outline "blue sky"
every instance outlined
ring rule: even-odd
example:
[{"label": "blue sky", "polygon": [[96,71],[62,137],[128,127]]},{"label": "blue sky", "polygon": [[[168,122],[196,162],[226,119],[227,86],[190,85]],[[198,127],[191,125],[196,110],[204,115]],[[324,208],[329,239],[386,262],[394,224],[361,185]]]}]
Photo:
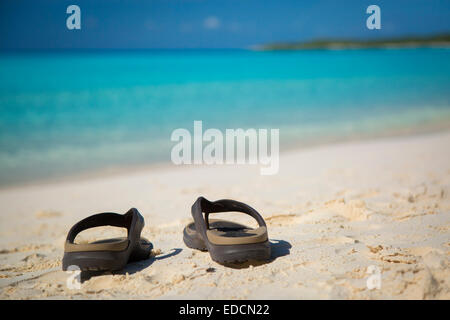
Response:
[{"label": "blue sky", "polygon": [[[243,48],[255,45],[279,41],[300,41],[321,38],[358,38],[362,39],[410,35],[420,35],[450,32],[450,1],[426,0],[391,0],[385,1],[345,0],[341,1],[261,0],[112,0],[0,0],[0,49],[35,48],[49,49],[58,48]],[[369,4],[378,4],[381,9],[382,30],[367,30],[365,22],[368,16],[365,12]],[[73,3],[81,8],[81,30],[67,30],[66,25],[66,8]]]}]

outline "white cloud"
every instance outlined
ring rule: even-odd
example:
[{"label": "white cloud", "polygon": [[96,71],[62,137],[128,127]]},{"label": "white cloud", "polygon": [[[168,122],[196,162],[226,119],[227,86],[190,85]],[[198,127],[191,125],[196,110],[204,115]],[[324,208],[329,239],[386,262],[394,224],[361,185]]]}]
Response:
[{"label": "white cloud", "polygon": [[213,16],[208,16],[204,21],[204,27],[207,29],[216,29],[220,26],[221,22],[220,21],[217,17]]}]

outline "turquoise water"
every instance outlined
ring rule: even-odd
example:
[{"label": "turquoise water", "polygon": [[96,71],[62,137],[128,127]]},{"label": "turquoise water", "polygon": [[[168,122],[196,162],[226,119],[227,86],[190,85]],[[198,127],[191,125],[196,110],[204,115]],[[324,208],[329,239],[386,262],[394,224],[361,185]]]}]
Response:
[{"label": "turquoise water", "polygon": [[450,120],[450,49],[409,49],[405,50],[355,50],[287,52],[215,51],[141,51],[30,53],[0,55],[0,184],[5,185],[107,168],[170,161],[170,134],[174,129],[182,127],[192,130],[194,120],[203,120],[203,128],[280,128],[281,150],[292,144],[315,140],[372,134],[430,126]]}]

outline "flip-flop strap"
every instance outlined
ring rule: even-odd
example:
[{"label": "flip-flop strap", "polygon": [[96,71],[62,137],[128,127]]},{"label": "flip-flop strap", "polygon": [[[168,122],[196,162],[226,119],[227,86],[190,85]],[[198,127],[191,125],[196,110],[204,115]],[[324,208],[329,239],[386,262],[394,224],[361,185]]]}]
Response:
[{"label": "flip-flop strap", "polygon": [[136,224],[136,218],[141,218],[143,219],[139,212],[135,208],[131,208],[128,212],[122,215],[120,214],[109,212],[95,214],[84,219],[75,224],[70,230],[67,236],[66,241],[73,243],[76,237],[80,232],[91,228],[103,226],[109,226],[122,227],[127,229],[128,235],[133,234],[133,230]]},{"label": "flip-flop strap", "polygon": [[[212,202],[203,197],[199,197],[192,207],[192,210],[191,210],[197,230],[204,236],[206,236],[206,232],[209,228],[209,213],[228,212],[232,211],[241,212],[247,214],[251,216],[257,221],[260,227],[267,225],[262,217],[256,210],[244,203],[233,200],[225,199],[220,200]],[[203,211],[205,214],[205,218],[203,218]]]}]

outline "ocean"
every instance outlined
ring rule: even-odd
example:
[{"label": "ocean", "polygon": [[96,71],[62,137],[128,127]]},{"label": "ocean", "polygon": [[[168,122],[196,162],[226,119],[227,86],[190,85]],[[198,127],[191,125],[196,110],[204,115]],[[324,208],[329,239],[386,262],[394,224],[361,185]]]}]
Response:
[{"label": "ocean", "polygon": [[6,186],[97,171],[158,163],[170,162],[170,151],[175,143],[170,140],[171,132],[179,127],[192,131],[194,120],[203,120],[203,128],[257,128],[280,128],[281,151],[297,146],[313,143],[418,131],[426,129],[447,127],[450,122],[450,50],[443,48],[412,49],[326,50],[279,52],[260,52],[240,50],[77,51],[0,53],[0,186]]}]

